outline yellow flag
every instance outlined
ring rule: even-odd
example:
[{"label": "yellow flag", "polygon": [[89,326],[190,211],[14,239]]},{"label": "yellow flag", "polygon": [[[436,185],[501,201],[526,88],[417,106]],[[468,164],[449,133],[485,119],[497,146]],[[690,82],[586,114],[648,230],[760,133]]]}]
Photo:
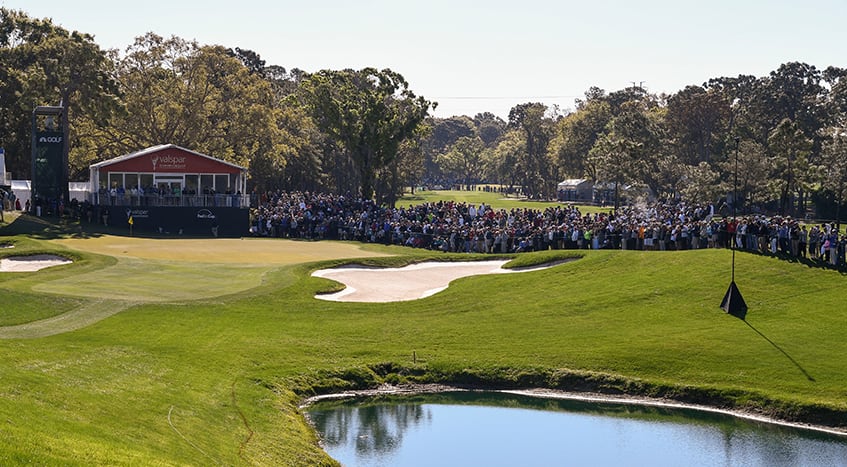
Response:
[{"label": "yellow flag", "polygon": [[133,217],[131,215],[128,219],[128,223],[129,225],[133,225],[134,223]]}]

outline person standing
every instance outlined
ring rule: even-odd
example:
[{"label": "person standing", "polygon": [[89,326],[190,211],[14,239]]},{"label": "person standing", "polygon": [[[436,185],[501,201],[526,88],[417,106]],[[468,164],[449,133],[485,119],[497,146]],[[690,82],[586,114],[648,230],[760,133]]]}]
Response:
[{"label": "person standing", "polygon": [[809,241],[808,245],[809,251],[809,255],[810,259],[817,259],[819,256],[819,244],[820,232],[818,226],[813,226],[808,236]]},{"label": "person standing", "polygon": [[806,225],[802,225],[798,233],[798,241],[799,239],[798,248],[798,253],[801,257],[806,258],[806,253],[808,241],[808,237],[809,237]]}]

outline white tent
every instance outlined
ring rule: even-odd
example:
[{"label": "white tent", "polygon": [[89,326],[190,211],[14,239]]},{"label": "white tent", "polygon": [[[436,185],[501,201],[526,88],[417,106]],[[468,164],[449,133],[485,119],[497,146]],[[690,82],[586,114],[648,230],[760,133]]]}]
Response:
[{"label": "white tent", "polygon": [[585,179],[567,179],[557,184],[558,199],[564,201],[592,201],[592,193],[594,184],[589,180]]}]

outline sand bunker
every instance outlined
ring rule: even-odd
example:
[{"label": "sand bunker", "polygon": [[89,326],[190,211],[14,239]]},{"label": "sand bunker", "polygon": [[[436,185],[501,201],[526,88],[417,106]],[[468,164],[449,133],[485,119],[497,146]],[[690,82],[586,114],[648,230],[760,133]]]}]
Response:
[{"label": "sand bunker", "polygon": [[45,268],[71,263],[72,262],[60,256],[50,255],[32,255],[30,256],[19,256],[0,259],[0,272],[31,272],[38,271]]},{"label": "sand bunker", "polygon": [[447,288],[450,282],[458,278],[475,275],[520,272],[544,269],[553,265],[545,265],[531,268],[503,269],[508,260],[495,260],[489,261],[455,262],[429,262],[410,265],[400,268],[378,268],[358,266],[350,266],[314,271],[311,276],[331,279],[344,284],[346,288],[336,293],[315,295],[319,299],[333,301],[360,302],[388,302],[413,300],[427,297]]}]

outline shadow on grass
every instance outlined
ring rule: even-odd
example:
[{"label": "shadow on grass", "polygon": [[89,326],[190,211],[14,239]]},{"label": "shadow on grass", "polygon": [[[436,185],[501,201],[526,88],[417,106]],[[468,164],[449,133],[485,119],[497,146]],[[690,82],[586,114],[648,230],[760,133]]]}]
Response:
[{"label": "shadow on grass", "polygon": [[769,343],[782,354],[802,372],[808,381],[814,382],[816,381],[795,359],[783,349],[778,345],[757,329],[747,321],[742,319],[743,322],[754,331]]},{"label": "shadow on grass", "polygon": [[41,240],[48,240],[62,238],[91,238],[98,237],[111,232],[107,229],[103,229],[94,224],[85,224],[73,219],[53,217],[39,217],[23,213],[11,222],[0,226],[0,235],[5,236],[24,235]]},{"label": "shadow on grass", "polygon": [[105,235],[154,239],[168,238],[199,239],[207,239],[207,236],[164,234],[138,230],[131,232],[127,226],[106,226],[96,223],[89,223],[70,218],[60,218],[53,216],[45,216],[39,217],[29,214],[23,213],[11,222],[4,224],[0,224],[0,236],[24,235],[39,240],[49,240],[65,238],[76,238],[81,239],[101,237]]},{"label": "shadow on grass", "polygon": [[803,265],[810,268],[823,269],[828,269],[837,271],[842,275],[847,275],[847,264],[842,264],[838,266],[834,266],[827,262],[821,259],[814,259],[807,257],[799,257],[783,253],[772,254],[774,253],[738,249],[737,252],[741,252],[759,256],[768,257],[791,263]]}]

